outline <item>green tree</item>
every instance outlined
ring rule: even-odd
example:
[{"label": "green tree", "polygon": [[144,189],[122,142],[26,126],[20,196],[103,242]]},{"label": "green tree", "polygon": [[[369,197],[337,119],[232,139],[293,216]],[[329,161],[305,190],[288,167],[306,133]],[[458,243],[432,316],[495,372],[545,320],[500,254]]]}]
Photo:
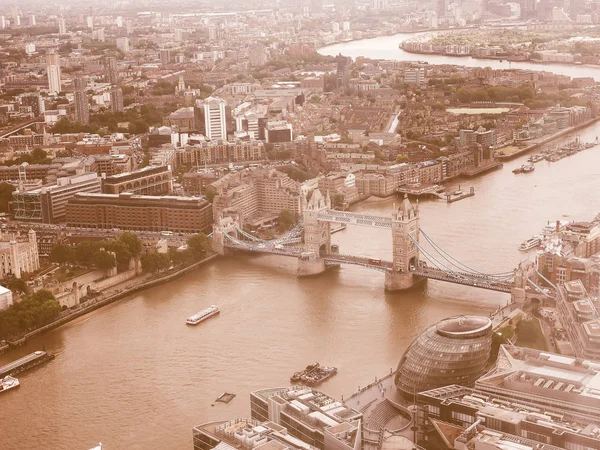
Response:
[{"label": "green tree", "polygon": [[127,266],[132,256],[128,246],[120,240],[109,241],[103,244],[106,250],[112,252],[116,255],[116,260],[119,267]]},{"label": "green tree", "polygon": [[111,269],[116,266],[116,259],[114,255],[104,250],[98,250],[93,256],[93,260],[95,265],[98,269],[106,271]]},{"label": "green tree", "polygon": [[338,192],[331,194],[331,202],[333,207],[336,208],[342,206],[343,206],[344,200],[344,195],[341,193]]},{"label": "green tree", "polygon": [[279,227],[284,231],[289,229],[295,222],[295,217],[293,213],[288,209],[284,209],[280,212],[279,217]]},{"label": "green tree", "polygon": [[33,329],[47,324],[56,319],[62,307],[49,290],[41,290],[33,294],[22,298],[20,302],[15,303],[5,310],[0,312],[0,338],[5,338],[29,331]]},{"label": "green tree", "polygon": [[118,240],[125,244],[129,250],[132,256],[136,257],[140,255],[142,251],[142,244],[139,238],[133,233],[129,232],[125,232],[118,237]]},{"label": "green tree", "polygon": [[34,148],[34,149],[31,153],[31,155],[34,161],[38,161],[47,159],[47,152],[40,148]]},{"label": "green tree", "polygon": [[84,241],[77,244],[75,248],[75,258],[78,263],[85,266],[93,264],[93,257],[95,253],[98,249],[98,244],[90,241]]},{"label": "green tree", "polygon": [[75,253],[72,247],[64,244],[57,244],[52,247],[51,252],[49,256],[50,261],[60,264],[65,264],[72,263],[75,259]]},{"label": "green tree", "polygon": [[143,254],[140,259],[141,263],[142,270],[147,273],[153,273],[157,271],[157,263],[155,255],[155,252],[149,252]]},{"label": "green tree", "polygon": [[8,212],[8,206],[12,199],[12,192],[16,189],[13,185],[6,183],[0,183],[0,212]]},{"label": "green tree", "polygon": [[203,257],[206,253],[206,252],[210,251],[212,247],[209,238],[203,233],[198,233],[187,240],[188,247],[195,259],[199,259]]},{"label": "green tree", "polygon": [[171,261],[169,255],[165,253],[152,252],[148,252],[141,256],[141,263],[143,272],[152,273],[157,272],[161,270],[167,269],[170,265]]},{"label": "green tree", "polygon": [[5,287],[13,292],[27,293],[29,289],[26,283],[22,278],[18,278],[11,274],[6,278],[2,281],[1,285]]}]

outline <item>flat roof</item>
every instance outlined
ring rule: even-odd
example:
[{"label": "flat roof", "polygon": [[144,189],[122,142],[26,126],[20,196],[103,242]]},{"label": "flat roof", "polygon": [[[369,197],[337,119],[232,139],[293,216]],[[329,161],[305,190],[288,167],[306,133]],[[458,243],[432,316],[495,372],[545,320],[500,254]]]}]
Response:
[{"label": "flat roof", "polygon": [[46,355],[46,351],[40,351],[40,353],[35,352],[18,359],[10,363],[0,367],[0,377],[1,377],[24,364],[25,364],[40,358]]}]

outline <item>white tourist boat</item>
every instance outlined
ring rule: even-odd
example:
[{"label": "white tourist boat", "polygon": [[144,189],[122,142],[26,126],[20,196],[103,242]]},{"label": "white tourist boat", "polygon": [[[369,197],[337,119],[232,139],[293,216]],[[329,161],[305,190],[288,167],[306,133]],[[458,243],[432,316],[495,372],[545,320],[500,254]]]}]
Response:
[{"label": "white tourist boat", "polygon": [[210,307],[206,308],[195,314],[187,318],[186,323],[189,325],[195,325],[211,317],[212,317],[220,312],[217,306],[211,305]]},{"label": "white tourist boat", "polygon": [[541,242],[541,238],[539,236],[535,236],[521,243],[519,247],[517,248],[521,251],[527,251],[540,245]]},{"label": "white tourist boat", "polygon": [[2,379],[0,379],[0,393],[1,393],[10,389],[15,388],[20,386],[20,383],[18,379],[10,376],[7,376]]}]

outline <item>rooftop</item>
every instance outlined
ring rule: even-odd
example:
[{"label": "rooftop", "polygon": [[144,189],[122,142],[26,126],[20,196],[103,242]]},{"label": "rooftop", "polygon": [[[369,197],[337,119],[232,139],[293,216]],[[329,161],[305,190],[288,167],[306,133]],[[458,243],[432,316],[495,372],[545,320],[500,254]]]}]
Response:
[{"label": "rooftop", "polygon": [[355,439],[358,421],[362,418],[362,414],[331,397],[315,389],[304,386],[294,386],[287,388],[269,389],[252,392],[257,396],[277,403],[283,406],[282,411],[311,428],[316,429],[327,429],[329,433],[336,434],[337,439],[350,443]]},{"label": "rooftop", "polygon": [[[510,392],[513,398],[527,398],[543,404],[554,405],[560,402],[561,408],[592,415],[600,421],[600,362],[572,357],[531,349],[501,345],[496,367],[477,381],[476,388],[497,392],[506,390]],[[595,336],[600,336],[600,321],[594,321],[585,324]]]},{"label": "rooftop", "polygon": [[234,419],[234,420],[218,422],[212,422],[194,427],[194,434],[199,433],[205,433],[221,441],[214,448],[220,450],[246,449],[275,450],[293,449],[302,450],[316,450],[314,447],[301,440],[289,435],[285,427],[269,421],[261,423],[253,419],[247,418]]},{"label": "rooftop", "polygon": [[488,332],[492,325],[490,318],[479,316],[456,316],[443,320],[437,324],[437,333],[450,338],[462,339],[474,337],[477,337]]},{"label": "rooftop", "polygon": [[549,433],[566,433],[583,436],[593,439],[600,445],[600,428],[595,425],[596,421],[591,417],[572,413],[553,407],[542,406],[537,403],[489,393],[478,389],[473,389],[455,385],[451,385],[417,394],[422,403],[427,398],[437,398],[445,405],[456,404],[461,406],[461,411],[468,414],[464,408],[472,408],[476,420],[481,419],[483,424],[496,420],[502,422],[519,426],[524,429],[532,429],[526,423],[533,424],[549,429]]}]

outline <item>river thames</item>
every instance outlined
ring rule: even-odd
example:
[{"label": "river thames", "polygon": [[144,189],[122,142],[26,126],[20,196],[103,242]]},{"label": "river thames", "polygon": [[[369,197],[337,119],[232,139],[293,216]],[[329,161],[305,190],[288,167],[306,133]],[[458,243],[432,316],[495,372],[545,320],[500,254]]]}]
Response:
[{"label": "river thames", "polygon": [[[0,449],[85,450],[102,441],[105,449],[192,449],[192,426],[212,420],[249,416],[249,393],[256,389],[288,385],[291,373],[314,361],[338,367],[339,373],[320,387],[333,396],[347,395],[393,369],[410,341],[427,326],[449,315],[472,313],[486,315],[509,300],[509,295],[431,281],[411,293],[386,294],[383,289],[383,274],[358,267],[344,267],[315,278],[296,279],[294,260],[275,256],[222,258],[176,281],[124,299],[29,342],[27,346],[0,356],[0,365],[43,347],[57,355],[53,361],[19,376],[21,388],[2,394],[0,410]],[[443,248],[462,262],[485,272],[505,272],[529,256],[516,250],[520,242],[539,232],[548,220],[556,220],[568,214],[570,220],[590,220],[599,209],[600,184],[600,146],[553,163],[539,162],[531,175],[513,175],[510,170],[524,163],[526,156],[504,164],[504,168],[476,179],[460,181],[463,190],[475,186],[476,196],[451,204],[440,201],[420,202],[421,227]],[[342,252],[391,259],[391,234],[380,229],[349,227],[333,237]],[[196,327],[185,326],[186,317],[212,303],[221,308],[221,315]],[[371,200],[355,206],[354,210],[390,216],[395,199]],[[577,134],[586,142],[600,136],[600,123]],[[212,403],[224,390],[238,394],[230,404]]]}]

